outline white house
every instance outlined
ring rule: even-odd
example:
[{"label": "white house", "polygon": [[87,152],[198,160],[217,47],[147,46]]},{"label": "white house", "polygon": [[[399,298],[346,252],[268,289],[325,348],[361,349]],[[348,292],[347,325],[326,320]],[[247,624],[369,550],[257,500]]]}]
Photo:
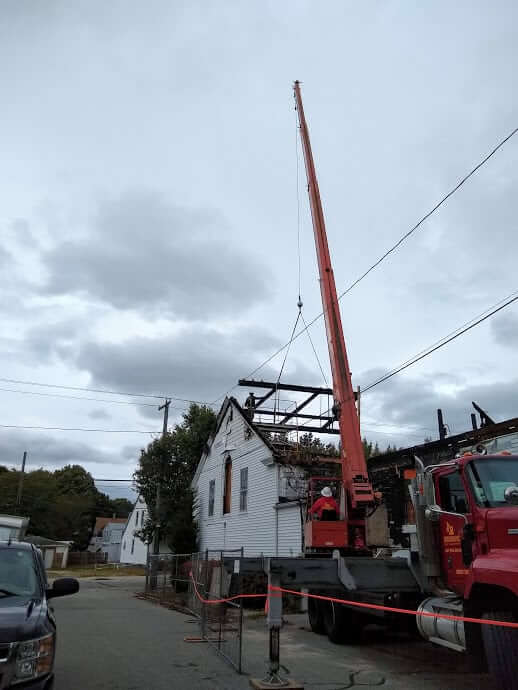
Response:
[{"label": "white house", "polygon": [[122,535],[125,530],[125,523],[115,522],[108,522],[104,527],[102,531],[102,539],[100,549],[106,556],[106,561],[109,563],[115,563],[120,561],[122,539]]},{"label": "white house", "polygon": [[67,568],[69,550],[73,542],[71,541],[58,541],[38,536],[28,535],[22,540],[32,544],[41,550],[44,560],[46,569],[57,568]]},{"label": "white house", "polygon": [[199,547],[201,552],[207,549],[222,550],[239,549],[243,547],[245,555],[298,556],[302,550],[302,510],[299,498],[304,492],[297,484],[301,482],[301,472],[296,468],[282,463],[273,446],[265,435],[260,432],[234,398],[227,398],[220,411],[216,428],[201,459],[191,484],[197,495],[197,507],[195,516],[199,526]]},{"label": "white house", "polygon": [[134,533],[143,526],[147,515],[147,507],[142,496],[139,495],[136,501],[132,511],[127,521],[122,537],[120,559],[120,563],[139,564],[145,565],[147,561],[148,545]]},{"label": "white house", "polygon": [[104,537],[104,529],[109,524],[115,525],[116,524],[122,525],[121,530],[127,522],[126,518],[116,518],[114,514],[113,517],[97,517],[95,523],[87,550],[93,553],[95,553],[103,551],[103,543],[107,543]]},{"label": "white house", "polygon": [[[126,524],[122,537],[122,541],[120,553],[120,563],[146,565],[149,546],[135,533],[142,528],[148,515],[148,510],[144,498],[139,495]],[[161,542],[160,547],[160,553],[170,553],[171,551],[165,542]]]}]

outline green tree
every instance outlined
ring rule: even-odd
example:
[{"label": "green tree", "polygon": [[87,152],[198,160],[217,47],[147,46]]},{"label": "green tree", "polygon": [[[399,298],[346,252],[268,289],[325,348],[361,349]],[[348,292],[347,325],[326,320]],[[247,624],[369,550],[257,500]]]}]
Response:
[{"label": "green tree", "polygon": [[[138,469],[134,473],[135,483],[138,491],[145,499],[149,512],[149,517],[140,532],[145,541],[151,542],[155,525],[158,518],[161,525],[161,536],[173,551],[181,554],[195,550],[197,530],[193,517],[193,506],[195,498],[190,485],[205,446],[216,425],[216,415],[209,407],[191,404],[180,425],[176,425],[173,431],[160,438],[153,441],[141,453]],[[156,515],[156,495],[157,483],[161,477],[161,503],[160,516]]]},{"label": "green tree", "polygon": [[53,472],[57,483],[58,489],[61,494],[84,495],[89,495],[94,496],[97,490],[93,478],[89,472],[79,465],[67,465],[62,468]]},{"label": "green tree", "polygon": [[314,437],[311,431],[300,436],[298,442],[300,447],[311,449],[311,452],[316,455],[336,457],[340,457],[340,449],[334,444],[330,442],[324,444],[320,438]]},{"label": "green tree", "polygon": [[115,499],[111,499],[110,503],[112,511],[118,518],[127,518],[133,509],[133,503],[125,498],[117,498]]},{"label": "green tree", "polygon": [[80,465],[68,465],[61,469],[51,472],[41,469],[25,473],[21,505],[17,505],[16,500],[20,476],[20,472],[16,470],[8,470],[0,473],[0,512],[23,515],[29,517],[29,534],[60,540],[72,540],[76,548],[83,549],[87,547],[95,520],[97,516],[111,517],[114,513],[121,517],[127,517],[133,506],[127,499],[111,499],[105,494],[98,491],[91,475]]}]

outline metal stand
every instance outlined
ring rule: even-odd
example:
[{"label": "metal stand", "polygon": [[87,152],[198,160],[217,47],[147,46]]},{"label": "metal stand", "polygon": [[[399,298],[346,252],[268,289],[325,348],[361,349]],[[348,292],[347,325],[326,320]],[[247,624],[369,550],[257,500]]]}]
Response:
[{"label": "metal stand", "polygon": [[[250,681],[251,686],[256,690],[268,690],[274,688],[288,688],[298,690],[303,690],[304,687],[290,679],[285,679],[280,676],[279,672],[281,667],[280,660],[280,632],[282,624],[282,596],[280,592],[268,597],[268,609],[267,622],[269,630],[269,659],[268,670],[266,675],[262,680],[251,678]],[[280,574],[272,573],[270,566],[270,559],[267,563],[269,592],[273,591],[269,587],[280,587],[281,581]]]}]

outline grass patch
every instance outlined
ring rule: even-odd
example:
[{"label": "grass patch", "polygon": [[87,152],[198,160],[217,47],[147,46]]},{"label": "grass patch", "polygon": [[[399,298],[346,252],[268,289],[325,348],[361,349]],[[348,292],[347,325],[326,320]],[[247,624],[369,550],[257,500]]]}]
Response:
[{"label": "grass patch", "polygon": [[138,566],[118,566],[115,564],[95,568],[92,566],[73,566],[65,569],[55,570],[48,570],[47,574],[51,577],[55,578],[66,577],[84,578],[91,577],[102,577],[145,576],[145,568]]}]

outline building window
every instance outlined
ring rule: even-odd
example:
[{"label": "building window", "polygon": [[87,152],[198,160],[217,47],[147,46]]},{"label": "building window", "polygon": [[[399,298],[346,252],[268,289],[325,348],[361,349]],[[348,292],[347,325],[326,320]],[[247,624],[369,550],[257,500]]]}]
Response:
[{"label": "building window", "polygon": [[441,507],[443,510],[455,513],[466,514],[468,511],[468,503],[463,483],[458,471],[446,475],[439,478],[439,489],[441,501]]},{"label": "building window", "polygon": [[232,461],[230,457],[227,457],[225,464],[224,489],[223,498],[223,514],[227,514],[231,512],[231,501],[232,479]]},{"label": "building window", "polygon": [[242,468],[240,472],[240,511],[247,511],[247,504],[248,482],[248,468]]},{"label": "building window", "polygon": [[124,540],[123,545],[123,549],[125,552],[126,548],[126,540]]},{"label": "building window", "polygon": [[215,491],[215,480],[211,480],[209,483],[209,487],[208,510],[208,515],[213,517],[214,513]]},{"label": "building window", "polygon": [[135,553],[134,552],[135,540],[135,538],[132,539],[131,554]]}]

